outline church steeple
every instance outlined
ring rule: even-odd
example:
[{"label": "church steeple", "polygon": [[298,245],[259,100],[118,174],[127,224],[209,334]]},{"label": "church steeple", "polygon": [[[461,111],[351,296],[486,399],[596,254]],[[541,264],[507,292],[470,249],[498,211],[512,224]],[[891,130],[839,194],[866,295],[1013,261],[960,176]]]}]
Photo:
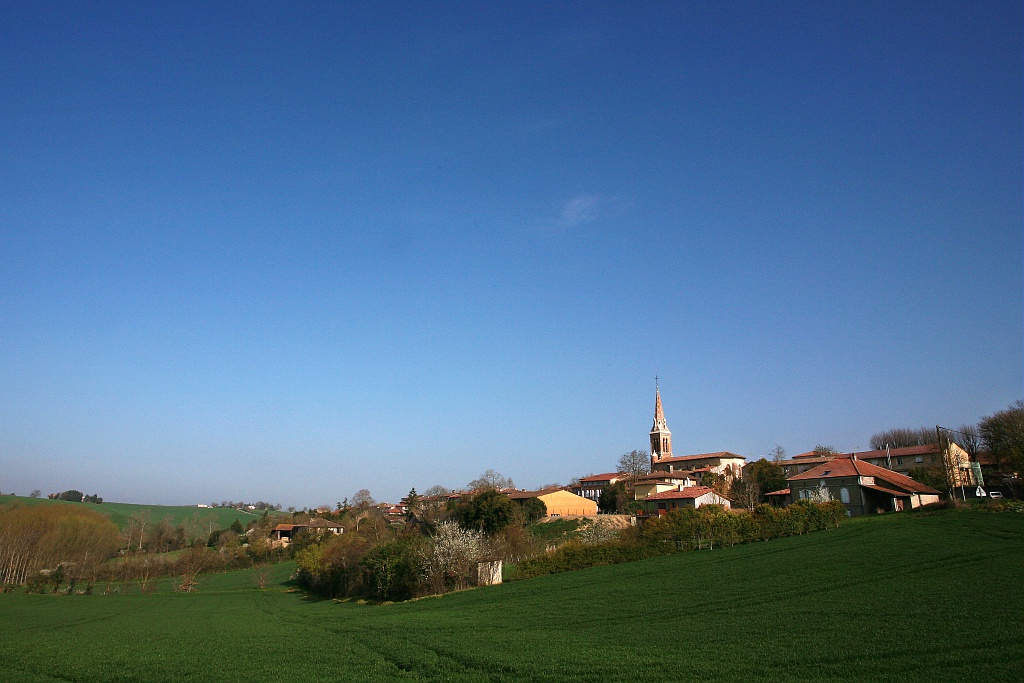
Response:
[{"label": "church steeple", "polygon": [[660,388],[656,383],[656,399],[654,419],[652,429],[650,433],[651,453],[652,464],[666,457],[672,457],[671,434],[667,426],[660,396]]}]

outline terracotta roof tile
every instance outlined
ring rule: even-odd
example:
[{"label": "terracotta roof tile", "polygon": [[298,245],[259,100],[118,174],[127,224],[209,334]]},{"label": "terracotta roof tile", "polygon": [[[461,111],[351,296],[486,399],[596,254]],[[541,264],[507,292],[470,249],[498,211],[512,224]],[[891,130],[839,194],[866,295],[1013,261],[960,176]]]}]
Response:
[{"label": "terracotta roof tile", "polygon": [[621,479],[626,478],[629,474],[618,472],[613,472],[587,476],[580,479],[581,484],[585,482],[608,481],[615,479]]},{"label": "terracotta roof tile", "polygon": [[745,457],[731,452],[724,451],[705,454],[701,454],[681,456],[674,456],[660,459],[657,463],[664,463],[681,462],[714,458],[732,458],[745,460]]},{"label": "terracotta roof tile", "polygon": [[691,499],[695,499],[708,493],[714,493],[713,488],[702,486],[685,487],[677,491],[670,491],[649,495],[645,500]]},{"label": "terracotta roof tile", "polygon": [[890,489],[874,485],[864,485],[864,488],[867,488],[879,491],[898,497],[906,497],[910,495],[908,492],[902,491],[897,491]]}]

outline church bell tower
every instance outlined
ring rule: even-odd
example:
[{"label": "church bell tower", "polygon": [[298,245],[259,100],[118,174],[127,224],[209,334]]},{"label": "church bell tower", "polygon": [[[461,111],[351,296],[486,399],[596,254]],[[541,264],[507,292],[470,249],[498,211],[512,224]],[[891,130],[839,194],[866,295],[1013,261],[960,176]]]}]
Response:
[{"label": "church bell tower", "polygon": [[672,457],[671,434],[668,428],[664,415],[660,394],[660,389],[656,384],[656,400],[654,420],[650,436],[651,449],[650,450],[652,465],[664,458]]}]

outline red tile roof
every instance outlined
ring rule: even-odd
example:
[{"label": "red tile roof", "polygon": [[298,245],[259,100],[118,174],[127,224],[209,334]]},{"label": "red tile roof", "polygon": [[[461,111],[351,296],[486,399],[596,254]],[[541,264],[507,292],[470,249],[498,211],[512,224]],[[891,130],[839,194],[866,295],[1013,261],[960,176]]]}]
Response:
[{"label": "red tile roof", "polygon": [[656,470],[637,478],[637,481],[640,481],[656,479],[673,479],[680,480],[688,478],[693,478],[689,471],[680,471],[670,472],[662,470]]},{"label": "red tile roof", "polygon": [[565,490],[563,487],[549,487],[544,489],[534,491],[522,490],[507,490],[503,492],[511,499],[517,500],[540,497],[539,496]]},{"label": "red tile roof", "polygon": [[904,490],[917,493],[939,494],[938,491],[897,472],[857,459],[846,456],[842,456],[817,466],[803,473],[788,477],[786,481],[799,481],[804,480],[862,476],[872,476]]},{"label": "red tile roof", "polygon": [[874,485],[864,485],[864,488],[868,488],[874,490],[880,491],[897,497],[908,497],[910,494],[907,492],[901,491],[897,491],[890,489]]},{"label": "red tile roof", "polygon": [[778,490],[776,491],[770,492],[763,494],[766,496],[776,496],[790,495],[792,491],[788,488]]},{"label": "red tile roof", "polygon": [[628,474],[620,472],[615,472],[611,473],[607,473],[587,476],[580,479],[580,483],[589,482],[608,481],[626,478]]},{"label": "red tile roof", "polygon": [[[885,449],[851,453],[839,453],[827,455],[818,454],[813,451],[792,456],[793,461],[807,462],[816,460],[823,461],[856,455],[858,459],[874,459],[887,457]],[[902,457],[929,454],[938,454],[942,452],[938,444],[930,444],[930,445],[890,448],[888,453],[892,457]]]},{"label": "red tile roof", "polygon": [[[888,455],[893,458],[931,454],[941,454],[942,450],[938,444],[931,444],[931,445],[907,447],[895,448],[890,448]],[[874,451],[862,452],[856,452],[857,459],[883,459],[887,457],[887,452],[883,449]]]},{"label": "red tile roof", "polygon": [[705,454],[690,455],[684,456],[675,456],[664,458],[656,462],[661,463],[683,462],[703,459],[722,458],[746,459],[745,457],[731,452],[723,452],[725,451]]},{"label": "red tile roof", "polygon": [[713,488],[702,486],[685,487],[677,491],[670,491],[648,495],[647,500],[690,499],[694,499],[709,493],[714,493]]},{"label": "red tile roof", "polygon": [[832,461],[837,456],[813,456],[813,454],[806,454],[798,456],[794,456],[793,459],[782,461],[781,465],[784,467],[798,465],[818,464]]}]

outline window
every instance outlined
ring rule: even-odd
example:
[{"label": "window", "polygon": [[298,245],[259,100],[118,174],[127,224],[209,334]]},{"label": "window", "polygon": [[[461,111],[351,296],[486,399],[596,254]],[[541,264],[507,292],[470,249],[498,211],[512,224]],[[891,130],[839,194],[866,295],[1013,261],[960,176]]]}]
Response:
[{"label": "window", "polygon": [[918,456],[916,457],[915,458],[915,462],[918,463],[923,463],[924,459],[923,456]]},{"label": "window", "polygon": [[897,457],[896,460],[896,464],[898,465],[902,465],[903,463],[903,458],[901,457]]},{"label": "window", "polygon": [[840,490],[840,498],[842,503],[846,504],[850,504],[850,496],[849,491],[847,487],[842,487]]}]

